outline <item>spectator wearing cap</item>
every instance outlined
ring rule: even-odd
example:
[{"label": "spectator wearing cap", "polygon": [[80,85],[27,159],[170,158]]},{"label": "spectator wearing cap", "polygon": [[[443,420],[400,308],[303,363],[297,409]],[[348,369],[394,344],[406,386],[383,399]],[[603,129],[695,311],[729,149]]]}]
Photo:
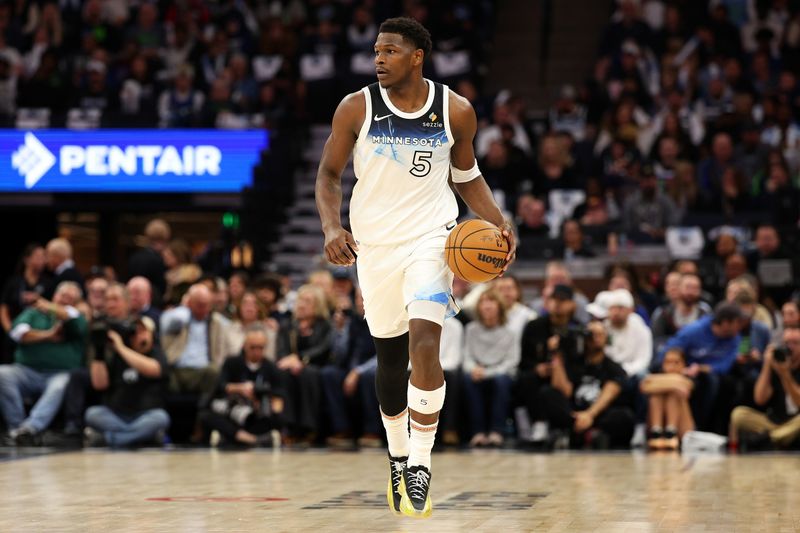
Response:
[{"label": "spectator wearing cap", "polygon": [[575,303],[575,308],[574,315],[577,322],[584,323],[588,322],[589,316],[585,309],[589,302],[587,297],[581,293],[574,291],[572,276],[568,266],[563,261],[550,261],[546,264],[544,285],[541,291],[540,297],[534,299],[528,306],[541,315],[547,312],[546,307],[546,302],[556,285],[564,285],[573,290],[571,298]]},{"label": "spectator wearing cap", "polygon": [[720,386],[721,376],[728,374],[736,360],[741,339],[739,333],[741,328],[743,315],[737,304],[724,302],[717,305],[712,315],[708,315],[685,327],[667,341],[658,361],[659,366],[664,352],[672,348],[680,348],[686,356],[687,368],[685,373],[696,381],[695,393],[692,398],[694,416],[700,429],[707,429],[711,423],[710,419]]},{"label": "spectator wearing cap", "polygon": [[170,423],[170,417],[164,409],[167,362],[162,352],[155,342],[156,329],[155,322],[147,316],[142,316],[135,322],[135,332],[130,339],[124,340],[117,331],[110,329],[107,333],[112,353],[106,358],[107,353],[102,354],[99,366],[102,370],[101,377],[96,385],[99,390],[104,392],[104,404],[88,408],[85,416],[86,428],[85,433],[86,445],[94,446],[124,447],[151,441],[159,445],[163,443],[163,436]]},{"label": "spectator wearing cap", "polygon": [[84,291],[84,278],[77,269],[73,260],[73,252],[72,247],[68,240],[61,238],[55,238],[48,242],[46,249],[46,258],[47,266],[53,276],[50,281],[50,286],[44,293],[45,298],[53,298],[55,290],[63,281],[71,281],[77,284],[82,295]]},{"label": "spectator wearing cap", "polygon": [[156,292],[156,301],[160,301],[166,293],[166,266],[162,255],[170,240],[171,234],[171,229],[168,223],[161,219],[153,219],[148,222],[144,230],[144,246],[132,254],[128,264],[128,273],[129,279],[139,276],[146,278]]},{"label": "spectator wearing cap", "polygon": [[545,312],[527,324],[523,330],[521,340],[520,364],[518,370],[518,402],[525,407],[534,426],[533,441],[544,441],[547,437],[544,413],[540,410],[539,389],[550,382],[552,374],[552,355],[558,352],[566,363],[582,357],[584,338],[580,324],[575,319],[576,302],[574,300],[574,291],[569,285],[556,284],[545,299]]},{"label": "spectator wearing cap", "polygon": [[[17,344],[14,364],[0,366],[0,410],[9,429],[9,437],[18,445],[30,445],[40,441],[40,435],[50,424],[60,408],[69,379],[69,371],[82,366],[87,335],[87,324],[85,319],[75,307],[81,297],[81,290],[75,282],[63,281],[56,289],[52,302],[39,298],[33,305],[22,312],[14,321],[9,335]],[[29,415],[25,416],[23,397],[38,397]]]},{"label": "spectator wearing cap", "polygon": [[626,378],[625,370],[605,355],[605,349],[608,339],[607,331],[599,321],[591,321],[585,336],[585,342],[578,359],[568,362],[556,346],[552,358],[549,383],[539,389],[539,400],[544,419],[555,429],[568,432],[571,443],[576,444],[583,442],[599,449],[627,447],[633,434],[634,418],[632,410],[618,401]]},{"label": "spectator wearing cap", "polygon": [[643,165],[639,179],[639,188],[626,199],[623,209],[623,228],[628,237],[634,241],[642,243],[651,242],[663,242],[666,229],[670,226],[677,224],[680,218],[679,211],[670,198],[658,189],[658,180],[651,165]]},{"label": "spectator wearing cap", "polygon": [[634,408],[637,426],[633,444],[637,446],[644,444],[645,434],[644,427],[647,407],[645,399],[639,390],[639,384],[645,375],[653,357],[653,340],[651,331],[642,318],[634,312],[634,298],[626,288],[600,292],[587,310],[594,316],[601,319],[608,333],[609,343],[606,349],[607,356],[622,367],[628,376],[623,384],[622,393],[622,400]]}]

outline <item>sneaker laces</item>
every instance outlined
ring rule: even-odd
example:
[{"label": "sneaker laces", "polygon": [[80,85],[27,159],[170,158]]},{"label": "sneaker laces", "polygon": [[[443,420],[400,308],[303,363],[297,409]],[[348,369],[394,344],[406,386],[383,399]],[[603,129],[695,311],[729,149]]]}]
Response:
[{"label": "sneaker laces", "polygon": [[392,480],[392,484],[395,491],[398,491],[400,482],[405,464],[405,462],[401,460],[397,460],[391,459],[392,472],[391,474]]},{"label": "sneaker laces", "polygon": [[427,495],[427,491],[430,478],[430,474],[423,469],[420,469],[415,472],[408,472],[407,486],[406,488],[410,497],[417,499],[424,499]]}]

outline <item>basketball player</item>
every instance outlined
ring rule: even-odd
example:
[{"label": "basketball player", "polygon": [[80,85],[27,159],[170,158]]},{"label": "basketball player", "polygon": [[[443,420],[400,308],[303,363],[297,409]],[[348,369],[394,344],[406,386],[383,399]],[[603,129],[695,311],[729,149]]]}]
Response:
[{"label": "basketball player", "polygon": [[[393,18],[382,23],[374,48],[378,82],[345,97],[337,108],[321,160],[316,183],[316,201],[324,231],[326,258],[336,266],[357,263],[367,322],[375,342],[378,361],[376,388],[389,448],[390,477],[387,496],[391,511],[419,518],[430,516],[431,451],[445,394],[444,375],[438,358],[442,323],[455,306],[450,293],[453,275],[446,264],[444,246],[449,232],[455,225],[458,209],[450,183],[476,215],[500,227],[509,243],[508,263],[513,260],[515,248],[512,228],[504,219],[478,168],[472,147],[478,121],[469,102],[442,85],[423,78],[422,68],[431,51],[430,33],[412,18]],[[350,205],[351,234],[341,226],[341,174],[352,152],[357,179]],[[406,371],[410,356],[412,370],[409,383]]]}]

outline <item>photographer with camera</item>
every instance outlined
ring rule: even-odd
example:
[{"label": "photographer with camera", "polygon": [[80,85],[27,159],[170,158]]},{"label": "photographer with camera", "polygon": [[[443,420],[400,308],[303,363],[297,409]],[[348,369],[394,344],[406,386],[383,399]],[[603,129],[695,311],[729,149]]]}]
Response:
[{"label": "photographer with camera", "polygon": [[[8,439],[18,445],[34,445],[41,443],[41,432],[48,427],[60,408],[69,378],[69,371],[78,367],[82,364],[87,332],[86,320],[74,306],[81,300],[81,290],[77,283],[66,281],[57,286],[52,302],[39,298],[14,320],[9,336],[17,343],[14,365],[0,365],[0,408],[9,430]],[[26,419],[23,398],[32,396],[39,397]]]},{"label": "photographer with camera", "polygon": [[583,326],[574,319],[576,307],[573,290],[569,285],[557,284],[552,289],[544,302],[546,313],[527,323],[523,330],[521,341],[521,358],[518,370],[518,402],[526,407],[533,426],[532,441],[537,442],[547,441],[548,431],[539,400],[539,390],[550,382],[552,375],[552,356],[556,350],[561,354],[562,361],[569,362],[576,361],[582,358],[585,338]]},{"label": "photographer with camera", "polygon": [[745,406],[736,407],[731,414],[730,439],[732,446],[741,441],[741,449],[761,449],[773,446],[784,448],[794,443],[800,434],[800,356],[800,327],[785,328],[781,345],[769,344],[764,354],[764,361],[754,388],[754,399],[757,406],[764,409],[764,412]]},{"label": "photographer with camera", "polygon": [[226,442],[250,446],[261,444],[268,445],[272,442],[269,437],[271,430],[280,430],[283,425],[282,419],[284,390],[281,381],[281,375],[274,363],[266,358],[267,335],[265,329],[255,326],[245,332],[245,339],[241,355],[228,357],[222,367],[217,389],[217,397],[210,403],[210,409],[203,411],[199,417],[207,440],[213,431],[219,432]]},{"label": "photographer with camera", "polygon": [[545,418],[553,428],[569,432],[573,446],[582,443],[599,449],[628,447],[634,428],[634,413],[629,407],[616,404],[627,378],[623,368],[605,355],[608,334],[604,325],[598,321],[593,321],[587,326],[585,348],[579,360],[568,361],[554,342],[550,345],[553,352],[549,385],[541,387],[538,398]]},{"label": "photographer with camera", "polygon": [[[100,376],[98,389],[104,392],[103,405],[90,407],[86,412],[85,444],[89,446],[100,446],[123,447],[150,441],[163,442],[163,434],[169,426],[171,420],[164,408],[166,360],[162,352],[155,344],[155,323],[149,317],[141,316],[131,326],[111,322],[107,324],[105,334],[108,340],[108,349],[95,350],[95,358]],[[96,326],[95,335],[102,329]]]}]

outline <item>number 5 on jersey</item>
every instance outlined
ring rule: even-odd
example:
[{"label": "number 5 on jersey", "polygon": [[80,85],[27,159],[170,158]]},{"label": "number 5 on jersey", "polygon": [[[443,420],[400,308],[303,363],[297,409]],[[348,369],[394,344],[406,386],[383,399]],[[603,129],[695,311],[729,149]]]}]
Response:
[{"label": "number 5 on jersey", "polygon": [[430,159],[432,156],[432,151],[415,151],[413,157],[413,166],[410,172],[413,176],[420,177],[426,177],[432,169]]}]

